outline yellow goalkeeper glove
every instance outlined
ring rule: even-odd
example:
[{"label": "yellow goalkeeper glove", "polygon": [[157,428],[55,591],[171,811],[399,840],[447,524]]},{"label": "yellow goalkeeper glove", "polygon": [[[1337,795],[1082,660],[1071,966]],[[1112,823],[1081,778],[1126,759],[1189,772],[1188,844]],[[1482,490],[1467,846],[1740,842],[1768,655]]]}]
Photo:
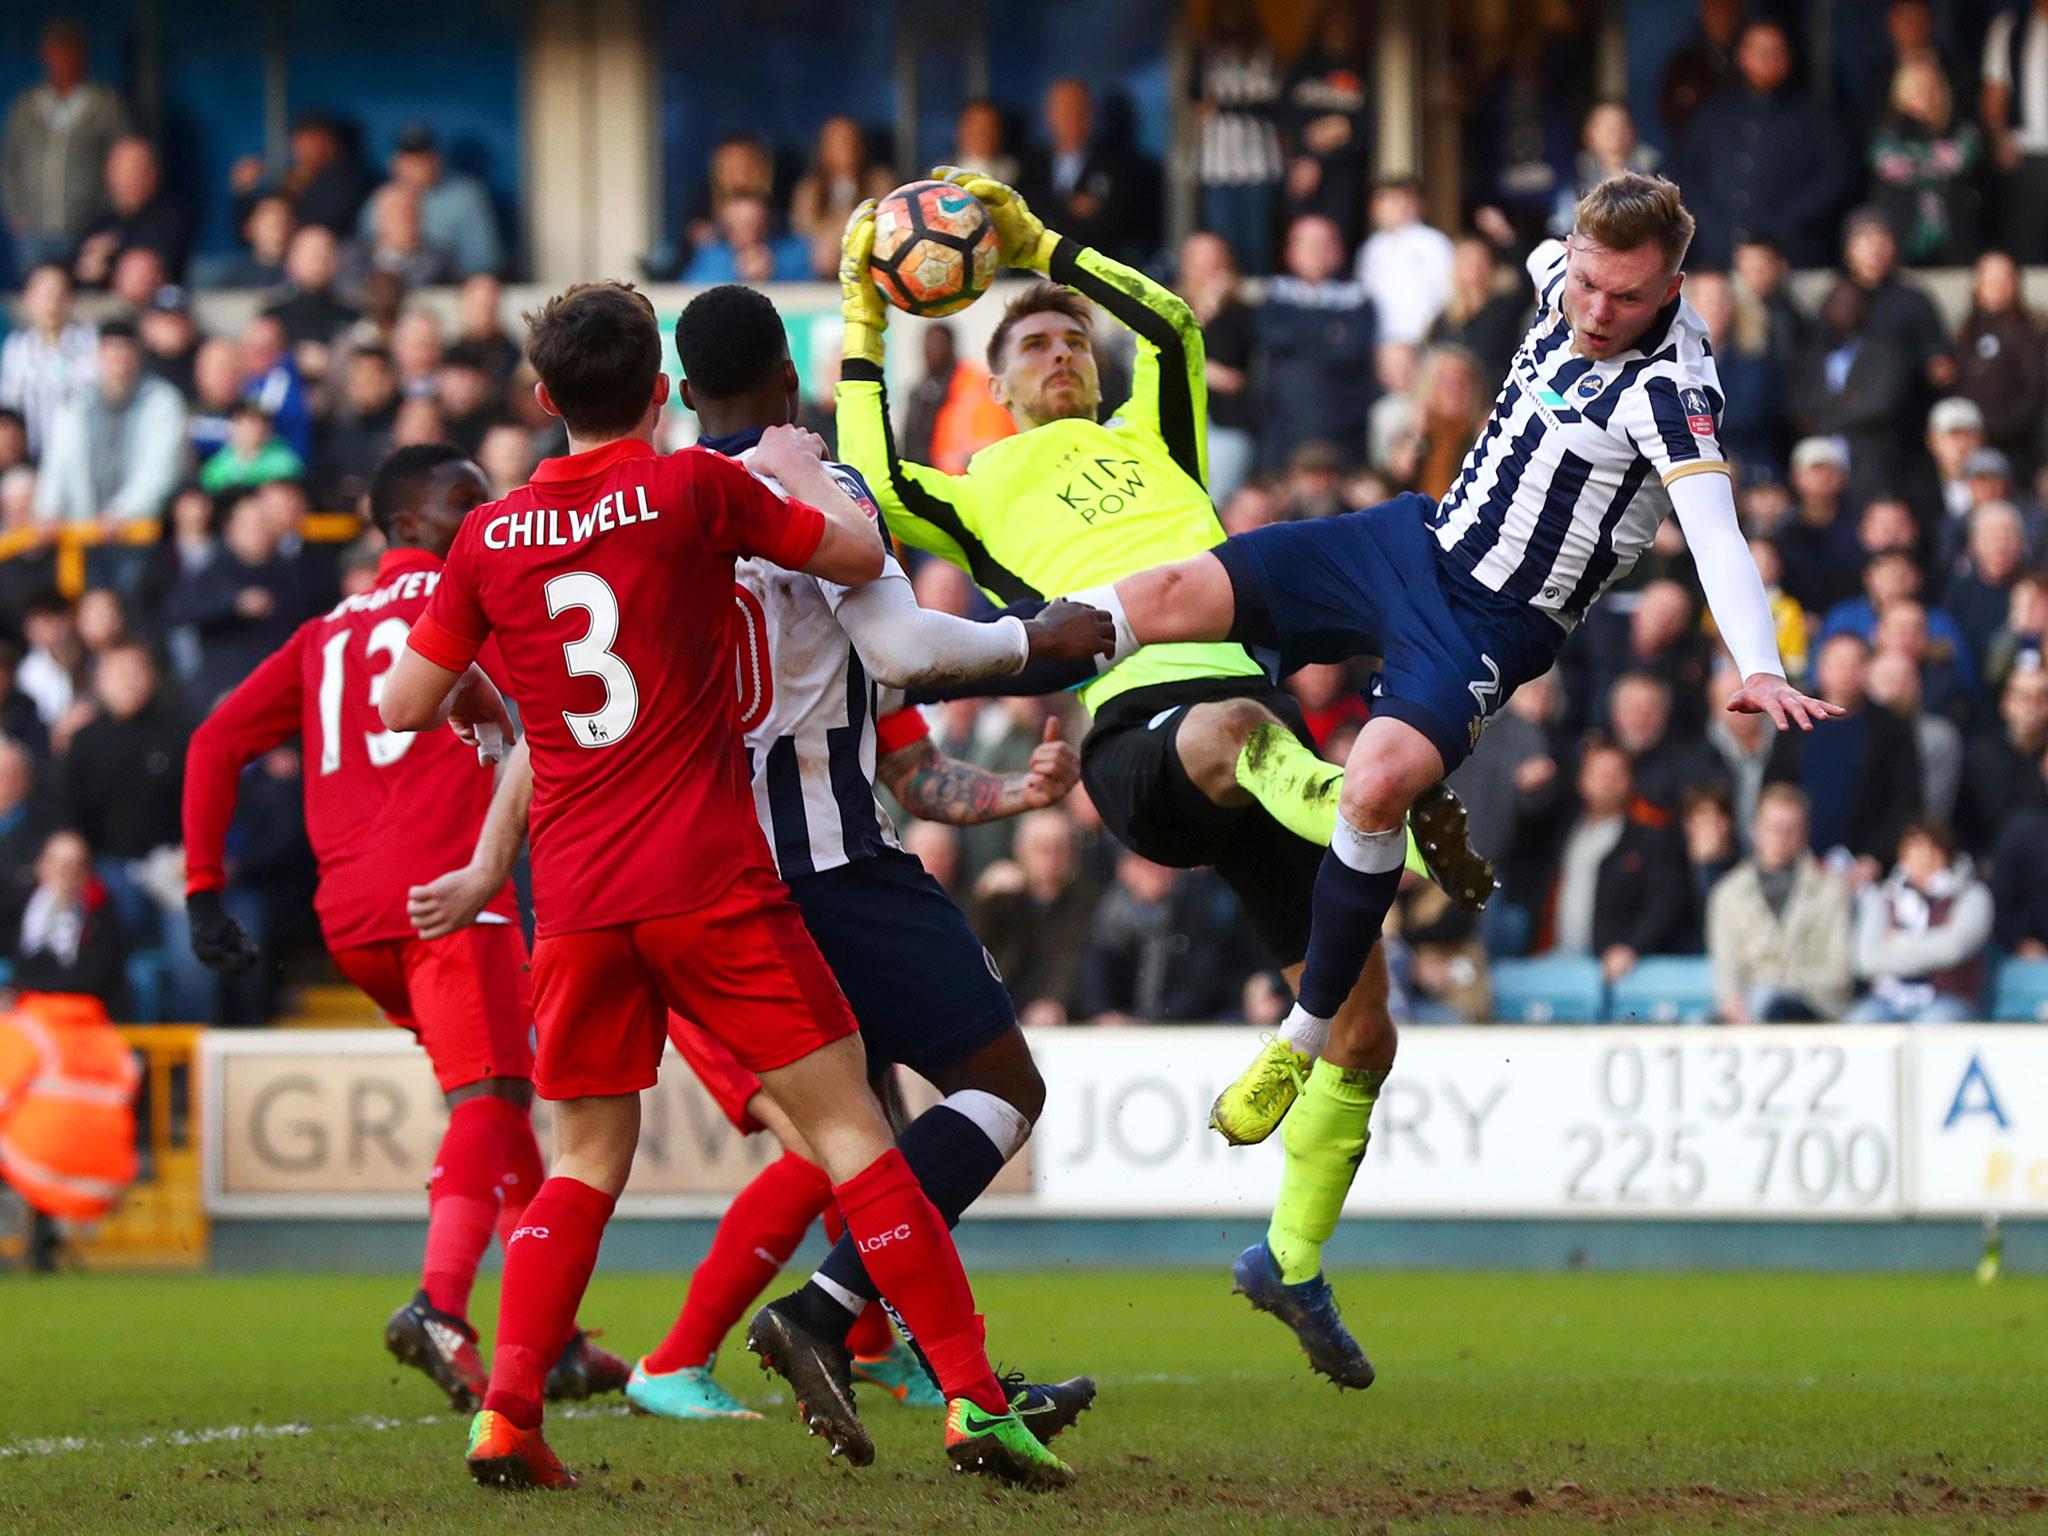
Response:
[{"label": "yellow goalkeeper glove", "polygon": [[1000,260],[1004,266],[1046,273],[1049,269],[1052,253],[1060,236],[1049,230],[1015,189],[990,177],[960,167],[943,165],[933,169],[933,178],[955,184],[975,197],[985,207],[998,234]]},{"label": "yellow goalkeeper glove", "polygon": [[843,231],[839,269],[844,327],[842,357],[863,359],[879,367],[883,364],[886,304],[873,279],[870,262],[874,243],[876,201],[871,198],[860,203],[852,212]]}]

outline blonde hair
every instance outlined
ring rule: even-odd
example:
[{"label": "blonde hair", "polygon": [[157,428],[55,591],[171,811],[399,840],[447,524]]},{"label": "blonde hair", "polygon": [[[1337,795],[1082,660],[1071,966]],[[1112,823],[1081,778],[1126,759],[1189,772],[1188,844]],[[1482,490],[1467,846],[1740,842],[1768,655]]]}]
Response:
[{"label": "blonde hair", "polygon": [[1695,233],[1695,220],[1683,205],[1677,185],[1660,176],[1624,171],[1599,182],[1581,197],[1574,211],[1574,231],[1613,251],[1626,251],[1654,241],[1664,251],[1668,272],[1678,272]]}]

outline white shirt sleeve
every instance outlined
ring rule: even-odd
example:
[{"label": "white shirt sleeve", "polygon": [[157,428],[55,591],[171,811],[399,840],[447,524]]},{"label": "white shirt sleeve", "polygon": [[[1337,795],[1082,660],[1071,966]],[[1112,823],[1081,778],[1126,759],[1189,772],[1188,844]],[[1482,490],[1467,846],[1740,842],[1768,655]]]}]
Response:
[{"label": "white shirt sleeve", "polygon": [[1696,474],[1673,479],[1666,488],[1692,554],[1711,614],[1744,679],[1761,673],[1784,677],[1784,668],[1777,642],[1776,625],[1765,590],[1739,525],[1730,478],[1724,474]]},{"label": "white shirt sleeve", "polygon": [[[1539,312],[1548,312],[1558,307],[1558,295],[1563,287],[1561,279],[1566,257],[1566,247],[1561,239],[1548,239],[1539,244],[1526,259],[1526,270],[1537,295]],[[1552,278],[1560,279],[1553,284]]]},{"label": "white shirt sleeve", "polygon": [[1981,74],[1983,83],[2011,87],[2009,53],[2015,18],[2011,11],[2003,11],[1993,19],[1986,33]]}]

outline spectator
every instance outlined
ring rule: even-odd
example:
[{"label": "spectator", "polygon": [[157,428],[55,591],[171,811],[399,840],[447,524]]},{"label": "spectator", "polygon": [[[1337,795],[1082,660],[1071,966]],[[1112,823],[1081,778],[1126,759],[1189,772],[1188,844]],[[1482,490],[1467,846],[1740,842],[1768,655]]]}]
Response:
[{"label": "spectator", "polygon": [[1422,349],[1414,343],[1381,341],[1375,349],[1374,369],[1380,392],[1368,415],[1367,451],[1369,464],[1379,470],[1390,467],[1398,453],[1413,456],[1420,431],[1420,380]]},{"label": "spectator", "polygon": [[[1713,649],[1700,623],[1692,594],[1675,580],[1660,578],[1644,584],[1627,616],[1628,630],[1626,647],[1616,647],[1596,673],[1596,691],[1609,696],[1616,678],[1639,673],[1664,684],[1660,721],[1667,720],[1678,737],[1695,738],[1703,731],[1705,722],[1704,685],[1713,665]],[[1656,800],[1668,810],[1676,807],[1676,784],[1668,797]],[[1638,762],[1639,779],[1644,770]]]},{"label": "spectator", "polygon": [[35,863],[50,829],[36,793],[33,759],[22,743],[0,736],[0,948],[12,954],[19,935],[22,916],[36,885]]},{"label": "spectator", "polygon": [[1772,351],[1775,334],[1760,306],[1738,304],[1735,286],[1726,273],[1709,270],[1691,274],[1684,293],[1704,323],[1726,397],[1720,432],[1721,445],[1730,458],[1745,469],[1781,474],[1785,463],[1786,427],[1785,385],[1793,359],[1791,351]]},{"label": "spectator", "polygon": [[1932,819],[1914,822],[1901,836],[1897,866],[1882,884],[1865,889],[1858,898],[1855,939],[1856,973],[1868,986],[1868,994],[1846,1015],[1851,1023],[1955,1023],[1978,1015],[1985,974],[1985,950],[1994,926],[1991,892],[1975,876],[1967,856],[1958,856],[1953,834],[1943,821]]},{"label": "spectator", "polygon": [[502,420],[492,424],[485,432],[476,455],[477,462],[484,471],[494,494],[501,497],[526,484],[539,459],[534,449],[532,436],[520,423]]},{"label": "spectator", "polygon": [[1968,544],[1962,559],[1954,564],[1942,605],[1952,617],[1979,672],[1983,671],[1996,636],[2010,611],[2012,589],[2019,576],[2025,553],[2025,527],[2019,511],[2008,502],[1990,502],[1979,507],[1970,515]]},{"label": "spectator", "polygon": [[408,399],[434,396],[438,383],[438,375],[444,349],[443,329],[438,317],[432,310],[416,309],[403,313],[391,331],[390,352],[397,372],[401,394]]},{"label": "spectator", "polygon": [[300,224],[321,226],[343,241],[355,234],[359,215],[373,183],[343,125],[324,112],[302,112],[290,132],[288,169],[274,187],[266,182],[266,169],[259,156],[244,156],[230,170],[237,220],[245,225],[255,202],[276,192],[290,200]]},{"label": "spectator", "polygon": [[327,353],[340,335],[359,320],[361,312],[338,297],[335,286],[339,270],[339,246],[331,231],[311,224],[293,235],[286,259],[286,291],[263,312],[280,323],[301,377],[325,377]]},{"label": "spectator", "polygon": [[[948,474],[964,474],[969,460],[984,446],[1016,433],[1015,423],[988,393],[988,373],[978,362],[958,356],[955,329],[943,321],[924,328],[923,341],[926,374],[911,394],[904,439],[914,462],[930,464]],[[1212,427],[1211,449],[1212,483],[1216,444]]]},{"label": "spectator", "polygon": [[74,831],[59,831],[47,837],[35,865],[36,884],[25,905],[13,949],[13,984],[23,991],[88,995],[98,998],[115,1018],[128,1013],[126,972],[127,942],[106,890],[94,876],[92,852],[85,839]]},{"label": "spectator", "polygon": [[163,616],[166,624],[190,626],[200,641],[202,659],[195,678],[194,713],[200,716],[290,637],[293,630],[317,608],[303,570],[281,553],[283,530],[267,515],[257,495],[245,492],[228,504],[222,514],[222,550],[217,557],[181,576],[166,596]]},{"label": "spectator", "polygon": [[1709,679],[1707,689],[1707,743],[1719,754],[1724,772],[1715,776],[1731,785],[1731,809],[1738,837],[1746,836],[1753,822],[1775,740],[1775,728],[1766,715],[1731,711],[1727,704],[1744,683],[1732,662],[1724,659]]},{"label": "spectator", "polygon": [[686,247],[682,259],[686,265],[692,252],[717,238],[717,219],[727,203],[736,198],[756,199],[772,207],[775,203],[775,181],[773,164],[767,149],[756,139],[738,134],[721,142],[711,154],[706,183],[697,195],[686,218]]},{"label": "spectator", "polygon": [[1284,508],[1268,483],[1254,479],[1238,487],[1221,509],[1220,520],[1227,537],[1285,520]]},{"label": "spectator", "polygon": [[1239,275],[1228,244],[1218,235],[1197,231],[1183,243],[1175,288],[1192,308],[1203,329],[1209,412],[1208,458],[1209,491],[1219,505],[1226,502],[1250,472],[1255,457],[1256,423],[1251,383],[1256,340],[1256,320],[1238,293]]},{"label": "spectator", "polygon": [[1778,783],[1763,790],[1752,831],[1753,856],[1715,886],[1708,907],[1707,938],[1719,1018],[1730,1023],[1818,1021],[1839,1017],[1852,996],[1851,894],[1845,881],[1825,869],[1810,851],[1809,803],[1801,790]]},{"label": "spectator", "polygon": [[866,139],[859,125],[851,116],[835,115],[821,124],[809,169],[796,185],[791,196],[789,222],[795,237],[808,244],[811,275],[822,279],[836,277],[843,228],[853,208],[864,199],[883,197],[893,186],[889,168],[871,163]]},{"label": "spectator", "polygon": [[193,355],[194,386],[187,423],[188,440],[196,462],[204,463],[224,447],[230,435],[232,418],[242,402],[245,383],[240,350],[227,338],[213,337],[201,343]]},{"label": "spectator", "polygon": [[1360,284],[1343,278],[1344,253],[1335,224],[1319,215],[1297,219],[1288,234],[1284,256],[1286,274],[1274,279],[1256,316],[1256,331],[1262,363],[1261,460],[1270,467],[1282,465],[1297,446],[1316,439],[1335,443],[1354,456],[1363,451],[1366,421],[1373,395],[1372,368],[1376,338],[1373,305]]},{"label": "spectator", "polygon": [[1176,871],[1126,851],[1118,862],[1116,880],[1095,910],[1082,952],[1074,996],[1074,1016],[1100,1024],[1203,1021],[1229,1017],[1238,1005],[1245,980],[1258,966],[1242,947],[1243,918],[1233,893],[1212,871]]},{"label": "spectator", "polygon": [[1987,441],[2030,470],[2037,461],[2037,441],[2044,410],[2048,410],[2048,359],[2042,329],[2022,298],[2019,269],[2009,254],[1990,250],[1978,259],[1974,275],[1971,306],[1960,327],[1955,349],[1958,371],[1956,393],[1979,406]]},{"label": "spectator", "polygon": [[1361,724],[1371,714],[1363,695],[1354,685],[1344,664],[1312,663],[1297,670],[1286,679],[1284,685],[1299,703],[1310,737],[1327,758],[1333,736],[1345,724]]},{"label": "spectator", "polygon": [[1769,331],[1769,347],[1775,356],[1794,356],[1812,329],[1811,319],[1794,299],[1789,286],[1790,267],[1781,251],[1766,235],[1746,233],[1735,242],[1732,276],[1739,310]]},{"label": "spectator", "polygon": [[1498,957],[1526,953],[1540,912],[1553,884],[1568,785],[1558,766],[1569,754],[1556,722],[1562,706],[1555,673],[1547,673],[1517,689],[1448,782],[1467,804],[1472,845],[1494,861],[1501,888],[1485,908],[1483,924],[1488,952]]},{"label": "spectator", "polygon": [[1874,328],[1867,294],[1847,279],[1836,283],[1823,306],[1818,329],[1796,361],[1788,389],[1788,406],[1803,430],[1842,439],[1855,493],[1865,498],[1886,493],[1901,483],[1907,459],[1906,445],[1920,385],[1910,358],[1895,338]]},{"label": "spectator", "polygon": [[465,280],[460,291],[457,342],[468,346],[484,358],[494,388],[502,388],[518,369],[521,361],[521,346],[508,334],[503,321],[503,283],[494,273],[476,273]]},{"label": "spectator", "polygon": [[1908,650],[1880,648],[1869,665],[1869,688],[1871,701],[1912,725],[1920,768],[1920,800],[1922,815],[1947,821],[1955,809],[1963,766],[1963,745],[1960,731],[1953,721],[1923,708],[1922,674],[1915,657]]},{"label": "spectator", "polygon": [[[1685,790],[1697,784],[1726,781],[1720,756],[1691,728],[1673,721],[1673,685],[1655,671],[1627,672],[1614,683],[1608,695],[1609,725],[1613,742],[1630,760],[1637,815],[1658,826],[1669,826],[1677,815]],[[1701,691],[1701,683],[1690,683],[1687,690],[1696,697]]]},{"label": "spectator", "polygon": [[1489,396],[1484,367],[1477,357],[1460,346],[1432,346],[1422,358],[1414,387],[1414,403],[1407,428],[1395,439],[1384,467],[1393,478],[1437,499],[1443,497],[1457,479],[1467,453],[1485,421]]},{"label": "spectator", "polygon": [[1219,0],[1210,7],[1207,34],[1197,49],[1193,67],[1194,111],[1197,124],[1196,174],[1200,189],[1200,215],[1203,227],[1221,237],[1242,269],[1261,274],[1271,269],[1276,198],[1284,167],[1276,120],[1282,89],[1280,66],[1251,0]]},{"label": "spectator", "polygon": [[[97,659],[93,672],[93,707],[90,718],[78,727],[62,760],[59,784],[64,819],[90,841],[100,864],[143,861],[181,842],[182,772],[187,733],[174,704],[161,693],[155,665],[144,645],[131,641],[113,645]],[[121,901],[119,872],[101,871]]]},{"label": "spectator", "polygon": [[196,392],[196,361],[201,337],[191,314],[188,292],[179,285],[166,285],[158,289],[137,319],[138,332],[145,351],[144,367],[151,376],[165,380],[188,399]]},{"label": "spectator", "polygon": [[2040,666],[2048,659],[2048,572],[2033,570],[2024,572],[2013,582],[2006,622],[1992,639],[1984,669],[1984,680],[1988,690],[2002,690],[2014,671]]},{"label": "spectator", "polygon": [[2048,671],[2037,665],[2012,671],[2000,699],[2000,724],[1974,734],[1966,747],[1955,821],[1961,846],[1975,858],[1988,857],[2004,822],[2026,811],[2048,808],[2048,786],[2041,774],[2042,757],[2048,753]]},{"label": "spectator", "polygon": [[[499,272],[505,262],[496,212],[484,184],[476,177],[447,169],[435,135],[430,126],[415,122],[400,130],[390,162],[391,186],[407,188],[417,199],[419,240],[426,249],[446,254],[446,273],[434,281],[447,281],[483,272]],[[379,217],[374,213],[359,221],[358,235],[388,239]],[[419,280],[408,278],[408,287],[422,286]]]},{"label": "spectator", "polygon": [[1949,334],[1926,290],[1900,276],[1900,246],[1883,215],[1873,208],[1854,211],[1847,219],[1843,247],[1843,271],[1868,300],[1868,329],[1895,342],[1918,378],[1921,389],[1946,390],[1954,381],[1956,373]]},{"label": "spectator", "polygon": [[1829,259],[1838,216],[1849,189],[1850,163],[1832,113],[1789,82],[1793,56],[1783,27],[1761,19],[1743,26],[1735,56],[1738,79],[1698,107],[1680,139],[1675,175],[1697,219],[1699,232],[1691,259],[1708,266],[1728,264],[1738,235],[1761,234],[1771,238],[1795,268],[1821,265]]},{"label": "spectator", "polygon": [[443,415],[437,402],[430,398],[411,398],[402,401],[392,428],[391,447],[395,448],[445,440],[446,430]]},{"label": "spectator", "polygon": [[[1838,633],[1852,633],[1868,641],[1875,641],[1883,614],[1895,603],[1916,600],[1923,589],[1923,574],[1910,546],[1876,531],[1868,526],[1864,535],[1873,545],[1864,564],[1864,595],[1839,603],[1826,614],[1820,636],[1823,642]],[[1950,615],[1936,611],[1929,628],[1943,642],[1966,651],[1968,643]],[[1866,509],[1866,525],[1896,522],[1910,530],[1910,515],[1898,509],[1900,504],[1879,502]]]},{"label": "spectator", "polygon": [[18,271],[29,273],[46,262],[67,264],[81,235],[102,204],[107,155],[128,127],[128,111],[112,88],[87,79],[87,36],[77,20],[58,17],[43,26],[39,51],[45,80],[16,96],[0,134],[0,195],[14,247]]},{"label": "spectator", "polygon": [[[138,586],[137,607],[151,631],[160,631],[163,603],[170,589],[187,573],[196,573],[218,556],[219,544],[214,529],[214,499],[195,482],[187,481],[173,492],[158,542],[151,550]],[[172,672],[181,685],[188,685],[196,674],[199,648],[195,634],[173,631],[164,636]]]},{"label": "spectator", "polygon": [[1335,445],[1327,440],[1315,439],[1299,445],[1289,456],[1283,486],[1285,520],[1303,520],[1337,515],[1350,509],[1342,490],[1343,457]]},{"label": "spectator", "polygon": [[89,390],[96,363],[96,333],[93,326],[73,318],[73,289],[67,268],[48,262],[30,271],[19,298],[19,323],[0,347],[0,405],[20,413],[25,425],[31,452],[39,455],[47,431],[62,403]]},{"label": "spectator", "polygon": [[1998,199],[2003,215],[2001,246],[2023,265],[2048,261],[2048,0],[2037,0],[2023,11],[2008,8],[1993,19],[1986,33],[1982,60],[1980,110],[1992,147],[1992,156],[2000,176]]},{"label": "spectator", "polygon": [[[1940,610],[1930,610],[1910,597],[1885,606],[1875,634],[1875,649],[1881,653],[1896,653],[1908,659],[1923,687],[1928,708],[1960,724],[1970,720],[1980,695],[1976,675],[1965,644],[1958,638],[1952,618]],[[1929,813],[1947,814],[1929,805]]]},{"label": "spectator", "polygon": [[1488,1016],[1490,982],[1485,949],[1479,938],[1479,920],[1434,883],[1411,873],[1403,877],[1387,932],[1390,1011],[1398,1022],[1437,1023],[1472,1023]]},{"label": "spectator", "polygon": [[1847,711],[1821,732],[1780,732],[1773,748],[1766,779],[1798,786],[1807,797],[1810,837],[1814,851],[1831,859],[1843,854],[1854,864],[1860,885],[1878,878],[1895,858],[1899,833],[1921,811],[1919,754],[1911,725],[1882,707],[1873,706],[1868,696],[1869,647],[1861,637],[1843,632],[1822,643],[1815,675],[1821,697]]},{"label": "spectator", "polygon": [[1381,334],[1396,341],[1421,341],[1451,296],[1454,248],[1449,238],[1423,221],[1422,188],[1416,178],[1406,177],[1383,181],[1374,188],[1370,208],[1374,231],[1358,250],[1357,279],[1374,308]]},{"label": "spectator", "polygon": [[245,380],[244,397],[261,406],[273,422],[277,433],[303,463],[312,453],[313,413],[301,378],[287,346],[287,334],[280,318],[261,314],[247,323],[240,340],[239,362]]},{"label": "spectator", "polygon": [[1926,436],[1927,457],[1916,464],[1906,492],[1915,520],[1927,536],[1926,542],[1938,550],[1946,544],[1952,557],[1957,542],[1947,531],[1948,525],[1965,526],[1976,504],[1974,491],[1965,472],[1973,455],[1985,445],[1985,416],[1973,400],[1952,395],[1937,402],[1928,414]]},{"label": "spectator", "polygon": [[1061,808],[1029,813],[1018,821],[1012,858],[991,863],[975,886],[972,908],[975,929],[984,939],[1018,1007],[1020,1021],[1030,1026],[1067,1023],[1091,921],[1103,892],[1081,867],[1073,822]]},{"label": "spectator", "polygon": [[75,702],[75,675],[83,658],[69,602],[54,589],[32,596],[24,606],[22,626],[28,649],[15,673],[14,683],[34,704],[43,726],[54,728]]},{"label": "spectator", "polygon": [[326,505],[352,508],[367,491],[373,471],[389,451],[399,405],[398,381],[390,353],[382,347],[368,346],[351,352],[346,367],[342,402],[323,434],[315,460],[314,483]]},{"label": "spectator", "polygon": [[1976,176],[1985,154],[1976,124],[1955,116],[1949,82],[1937,58],[1924,54],[1901,62],[1891,82],[1890,107],[1870,141],[1868,153],[1876,204],[1907,263],[1914,265],[1958,265],[1974,260],[1980,247],[1981,202]]},{"label": "spectator", "polygon": [[459,274],[453,255],[445,248],[431,243],[425,238],[419,193],[412,185],[394,180],[378,190],[366,208],[364,231],[345,247],[340,261],[340,285],[343,292],[361,300],[372,273],[392,273],[406,291],[451,281]]},{"label": "spectator", "polygon": [[487,428],[497,419],[501,406],[492,389],[487,356],[463,343],[458,343],[445,351],[438,381],[437,401],[443,412],[448,439],[473,459]]},{"label": "spectator", "polygon": [[291,200],[281,192],[271,191],[258,196],[252,203],[240,229],[247,249],[223,272],[220,281],[223,287],[266,290],[285,283],[287,255],[299,225]]},{"label": "spectator", "polygon": [[1615,744],[1595,738],[1581,754],[1577,780],[1580,808],[1564,841],[1555,894],[1554,938],[1556,951],[1597,956],[1609,983],[1628,975],[1642,955],[1668,952],[1683,940],[1688,908],[1684,845],[1669,825],[1654,826],[1630,814],[1635,789],[1629,755]]},{"label": "spectator", "polygon": [[1280,112],[1287,163],[1285,176],[1287,222],[1312,213],[1331,219],[1347,251],[1361,241],[1370,170],[1373,159],[1373,116],[1368,84],[1375,76],[1364,47],[1357,9],[1346,0],[1322,0],[1309,26],[1309,40],[1284,81]]},{"label": "spectator", "polygon": [[1690,787],[1683,796],[1679,819],[1690,877],[1688,923],[1679,951],[1686,954],[1705,954],[1705,921],[1712,890],[1740,863],[1741,852],[1736,834],[1731,790],[1727,784],[1717,782]]},{"label": "spectator", "polygon": [[167,283],[167,270],[159,253],[148,246],[131,246],[117,255],[108,288],[110,298],[131,312],[140,312]]},{"label": "spectator", "polygon": [[108,286],[118,256],[135,246],[155,250],[164,264],[163,280],[181,280],[190,239],[189,221],[184,211],[163,191],[157,151],[146,138],[127,136],[116,141],[107,154],[104,169],[106,208],[84,227],[73,271],[82,286],[100,288]]},{"label": "spectator", "polygon": [[1088,87],[1075,78],[1056,80],[1046,92],[1042,114],[1048,144],[1027,158],[1020,187],[1048,225],[1070,236],[1079,244],[1096,247],[1121,260],[1139,260],[1155,245],[1158,220],[1152,168],[1128,147],[1097,131],[1094,105]]},{"label": "spectator", "polygon": [[1735,51],[1742,31],[1743,9],[1741,0],[1701,0],[1699,34],[1673,54],[1665,68],[1658,94],[1658,111],[1669,142],[1682,143],[1689,124],[1703,102],[1740,83]]},{"label": "spectator", "polygon": [[1016,184],[1020,175],[1020,161],[1004,149],[1004,125],[1001,111],[987,98],[974,98],[962,107],[956,119],[952,163],[1007,184]]},{"label": "spectator", "polygon": [[1432,346],[1452,345],[1463,348],[1477,358],[1484,370],[1484,389],[1489,398],[1498,387],[1523,337],[1530,300],[1524,284],[1503,281],[1497,251],[1491,242],[1477,233],[1467,233],[1454,244],[1449,300],[1428,329],[1427,338]]},{"label": "spectator", "polygon": [[67,402],[53,419],[38,482],[38,510],[47,520],[74,523],[98,521],[110,530],[115,524],[159,517],[182,471],[186,444],[186,409],[173,386],[144,373],[144,353],[134,325],[114,320],[101,330],[98,348],[98,382],[91,391]]},{"label": "spectator", "polygon": [[1586,116],[1581,132],[1581,147],[1575,157],[1573,181],[1560,191],[1548,232],[1562,239],[1571,233],[1578,199],[1600,182],[1620,173],[1655,174],[1663,161],[1657,149],[1640,141],[1630,108],[1619,99],[1597,103]]},{"label": "spectator", "polygon": [[0,408],[0,474],[22,467],[33,467],[26,424],[20,412],[11,408]]},{"label": "spectator", "polygon": [[809,256],[802,242],[794,237],[774,237],[769,203],[759,198],[736,197],[726,200],[717,217],[718,238],[699,247],[682,280],[692,284],[751,283],[800,280],[808,275]]},{"label": "spectator", "polygon": [[271,417],[259,402],[246,398],[232,414],[228,443],[203,464],[199,477],[206,490],[217,495],[233,488],[256,487],[270,480],[295,478],[304,472],[304,463],[286,442],[275,433]]}]

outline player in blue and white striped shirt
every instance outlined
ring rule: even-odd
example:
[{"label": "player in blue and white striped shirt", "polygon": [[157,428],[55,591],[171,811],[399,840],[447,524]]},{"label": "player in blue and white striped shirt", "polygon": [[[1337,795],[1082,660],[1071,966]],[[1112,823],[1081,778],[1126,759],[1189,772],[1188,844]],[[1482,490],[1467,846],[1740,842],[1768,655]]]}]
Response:
[{"label": "player in blue and white striped shirt", "polygon": [[[1347,760],[1329,847],[1316,878],[1311,936],[1297,1001],[1277,1040],[1219,1100],[1214,1121],[1232,1140],[1260,1139],[1286,1115],[1286,1168],[1269,1240],[1239,1258],[1238,1287],[1294,1327],[1314,1361],[1355,1351],[1320,1273],[1320,1257],[1364,1149],[1372,1106],[1396,1052],[1392,1026],[1331,1025],[1361,973],[1399,886],[1407,809],[1466,756],[1487,720],[1521,684],[1545,672],[1586,608],[1648,548],[1668,509],[1677,513],[1717,625],[1746,680],[1728,706],[1801,730],[1838,711],[1786,683],[1766,595],[1738,525],[1727,464],[1716,437],[1722,397],[1703,322],[1679,295],[1693,221],[1670,181],[1629,173],[1599,184],[1579,203],[1571,239],[1545,245],[1530,263],[1541,302],[1483,432],[1442,503],[1412,494],[1345,516],[1255,530],[1201,555],[1080,596],[1111,610],[1119,626],[1119,657],[1141,643],[1231,639],[1247,644],[1278,670],[1370,654],[1383,659],[1373,710]],[[1289,825],[1302,826],[1301,800],[1328,799],[1328,771],[1286,762],[1286,743],[1253,740],[1237,779]]]}]

